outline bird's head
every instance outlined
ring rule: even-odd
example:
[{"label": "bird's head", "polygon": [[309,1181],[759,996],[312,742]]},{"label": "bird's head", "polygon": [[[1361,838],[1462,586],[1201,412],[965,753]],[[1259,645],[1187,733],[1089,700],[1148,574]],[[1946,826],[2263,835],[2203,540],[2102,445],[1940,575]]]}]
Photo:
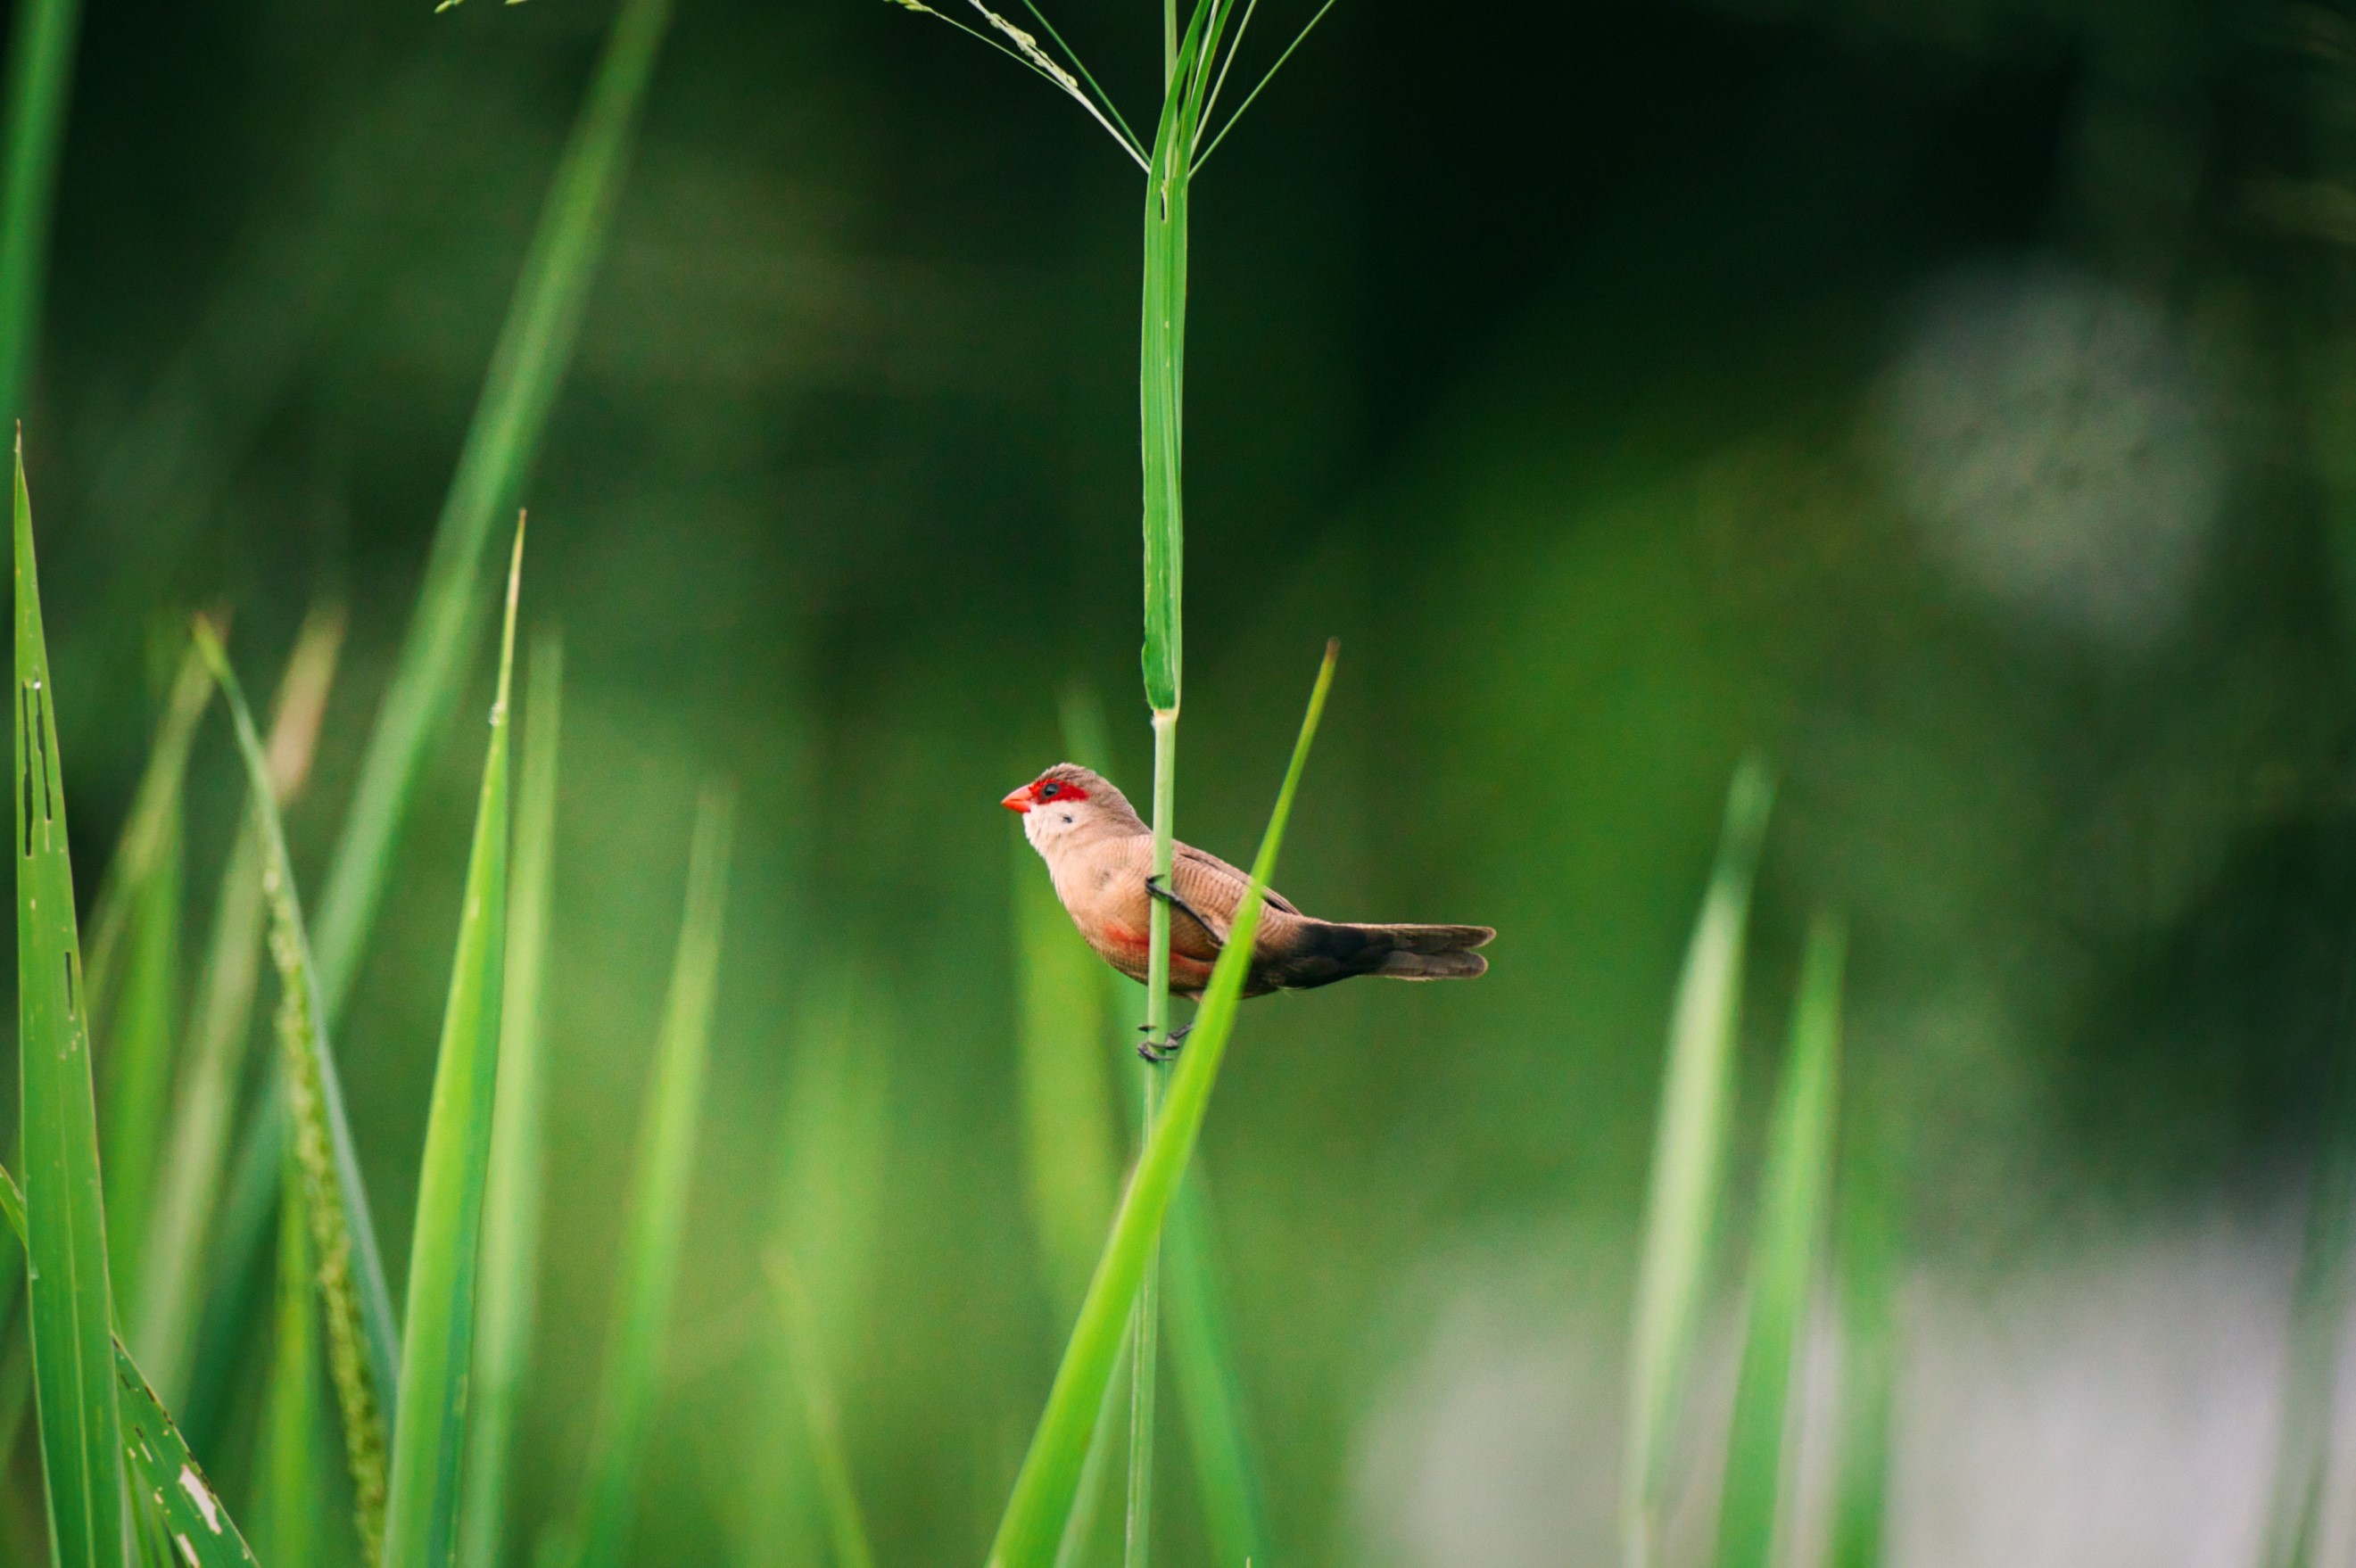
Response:
[{"label": "bird's head", "polygon": [[1044,854],[1056,842],[1097,826],[1138,824],[1135,813],[1117,788],[1090,770],[1070,763],[1060,763],[1046,770],[1033,781],[1004,796],[1001,805],[1023,816],[1026,838]]}]

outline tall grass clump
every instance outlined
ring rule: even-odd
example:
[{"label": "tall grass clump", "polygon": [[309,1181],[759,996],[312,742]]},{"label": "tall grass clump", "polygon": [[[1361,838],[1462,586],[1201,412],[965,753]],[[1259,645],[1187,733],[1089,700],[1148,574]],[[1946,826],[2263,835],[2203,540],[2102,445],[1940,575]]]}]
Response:
[{"label": "tall grass clump", "polygon": [[[1162,97],[1150,144],[1139,137],[1084,63],[1030,0],[1024,4],[1046,32],[1053,48],[978,0],[969,0],[984,26],[976,27],[920,0],[898,0],[908,9],[948,22],[1018,59],[1073,100],[1144,174],[1140,375],[1143,599],[1141,668],[1153,739],[1151,875],[1157,886],[1167,887],[1173,861],[1177,742],[1183,676],[1183,390],[1192,187],[1194,178],[1224,137],[1333,3],[1327,0],[1223,123],[1215,117],[1220,96],[1258,3],[1237,11],[1233,0],[1196,0],[1181,27],[1178,0],[1163,0],[1162,31]],[[1131,1399],[1126,1568],[1144,1568],[1150,1558],[1159,1325],[1159,1224],[1148,1237],[1131,1328]],[[1158,1118],[1163,1083],[1153,1069],[1172,1050],[1169,905],[1150,900],[1144,1054],[1143,1117],[1149,1130]]]},{"label": "tall grass clump", "polygon": [[1716,860],[1686,957],[1670,1025],[1666,1072],[1657,1120],[1634,1305],[1621,1514],[1622,1549],[1627,1568],[1649,1568],[1655,1559],[1677,1415],[1688,1382],[1711,1239],[1717,1227],[1751,891],[1773,790],[1765,768],[1754,760],[1741,764],[1730,789]]}]

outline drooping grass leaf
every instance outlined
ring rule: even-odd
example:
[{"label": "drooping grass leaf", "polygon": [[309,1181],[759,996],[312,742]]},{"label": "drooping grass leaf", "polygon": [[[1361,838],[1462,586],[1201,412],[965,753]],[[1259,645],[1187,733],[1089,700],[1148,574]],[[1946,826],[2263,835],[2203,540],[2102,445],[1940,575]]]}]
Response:
[{"label": "drooping grass leaf", "polygon": [[393,1401],[400,1342],[326,1028],[316,978],[267,759],[240,686],[215,634],[200,620],[194,633],[224,693],[248,777],[248,802],[263,849],[263,892],[270,914],[269,950],[281,984],[279,1080],[285,1088],[296,1157],[303,1168],[318,1277],[328,1333],[329,1368],[341,1413],[358,1529],[365,1558],[373,1563],[381,1550],[386,1488],[388,1407]]},{"label": "drooping grass leaf", "polygon": [[0,417],[16,422],[23,418],[43,299],[59,155],[65,129],[80,0],[30,0],[16,10],[9,48],[5,187],[0,187]]},{"label": "drooping grass leaf", "polygon": [[639,1461],[684,1242],[686,1209],[721,952],[734,817],[733,792],[709,785],[701,799],[689,859],[685,907],[658,1049],[654,1082],[633,1176],[614,1336],[605,1371],[579,1541],[581,1568],[619,1568],[626,1555],[635,1516]]},{"label": "drooping grass leaf", "polygon": [[1102,1400],[1147,1264],[1195,1143],[1232,1028],[1269,880],[1272,876],[1290,811],[1332,680],[1336,650],[1329,645],[1268,829],[1252,867],[1250,888],[1238,910],[1165,1099],[1126,1191],[989,1556],[993,1568],[1042,1568],[1054,1562]]},{"label": "drooping grass leaf", "polygon": [[1773,1557],[1794,1422],[1789,1397],[1794,1371],[1804,1351],[1831,1170],[1839,1069],[1840,1005],[1846,938],[1837,920],[1820,916],[1812,928],[1794,1013],[1790,1051],[1772,1120],[1749,1284],[1750,1301],[1719,1518],[1717,1561],[1720,1568],[1768,1568]]},{"label": "drooping grass leaf", "polygon": [[1881,1568],[1889,1495],[1890,1428],[1897,1378],[1897,1288],[1900,1272],[1901,1163],[1891,1127],[1869,1115],[1848,1116],[1838,1182],[1836,1258],[1840,1306],[1839,1409],[1830,1568]]},{"label": "drooping grass leaf", "polygon": [[1062,1322],[1078,1307],[1114,1203],[1118,1171],[1099,962],[1078,936],[1035,855],[1018,839],[1013,879],[1020,984],[1020,1068],[1027,1189],[1051,1296]]},{"label": "drooping grass leaf", "polygon": [[1165,1297],[1173,1371],[1206,1519],[1214,1562],[1226,1563],[1270,1562],[1258,1470],[1244,1419],[1242,1388],[1223,1308],[1213,1250],[1213,1211],[1200,1162],[1181,1185],[1167,1222]]},{"label": "drooping grass leaf", "polygon": [[68,846],[64,795],[20,438],[16,453],[14,492],[16,727],[19,1047],[30,1326],[37,1407],[54,1557],[60,1568],[119,1568],[126,1560],[122,1434],[111,1339],[112,1315],[85,1002]]},{"label": "drooping grass leaf", "polygon": [[[119,1410],[123,1452],[148,1501],[154,1505],[179,1561],[189,1568],[257,1568],[251,1551],[120,1338],[109,1333],[109,1379]],[[29,1252],[27,1202],[13,1176],[0,1168],[0,1214],[24,1251]],[[61,1540],[55,1547],[59,1563],[89,1561],[64,1557]],[[52,1529],[57,1528],[52,1499]]]},{"label": "drooping grass leaf", "polygon": [[482,1276],[475,1361],[476,1398],[460,1523],[460,1563],[466,1568],[496,1568],[502,1541],[509,1453],[521,1385],[530,1364],[542,1187],[541,992],[550,908],[562,677],[562,642],[551,633],[535,638],[530,655],[516,811],[496,1103],[482,1240]]},{"label": "drooping grass leaf", "polygon": [[284,1166],[278,1242],[277,1294],[262,1469],[266,1498],[264,1521],[273,1563],[301,1564],[317,1560],[325,1512],[314,1437],[320,1418],[317,1306],[303,1174],[290,1146]]},{"label": "drooping grass leaf", "polygon": [[[262,841],[252,812],[241,820],[217,895],[207,954],[188,1021],[188,1062],[174,1102],[138,1297],[130,1319],[131,1341],[167,1402],[183,1398],[203,1305],[202,1265],[214,1229],[238,1087],[245,1067],[252,1007],[263,951]],[[345,617],[331,605],[306,615],[279,687],[266,750],[273,789],[282,806],[298,792],[307,773],[340,649]]]},{"label": "drooping grass leaf", "polygon": [[430,741],[457,696],[488,599],[477,581],[495,520],[515,509],[571,358],[578,326],[627,166],[640,109],[671,11],[671,0],[624,0],[541,212],[437,526],[412,620],[370,737],[320,905],[316,951],[327,1023],[339,1019],[372,926]]},{"label": "drooping grass leaf", "polygon": [[1622,1505],[1622,1535],[1627,1568],[1647,1568],[1655,1560],[1659,1514],[1677,1411],[1687,1381],[1708,1250],[1716,1227],[1726,1141],[1730,1072],[1737,1039],[1744,953],[1752,881],[1773,791],[1762,764],[1747,759],[1731,784],[1715,866],[1687,954],[1669,1031],[1665,1077],[1656,1127],[1634,1306]]},{"label": "drooping grass leaf", "polygon": [[800,1402],[807,1441],[813,1462],[836,1568],[873,1568],[875,1561],[840,1428],[839,1407],[819,1345],[817,1315],[787,1253],[774,1249],[765,1261],[781,1321],[781,1336]]},{"label": "drooping grass leaf", "polygon": [[511,557],[495,698],[424,1144],[411,1249],[398,1413],[394,1421],[383,1560],[388,1568],[444,1568],[455,1549],[460,1480],[466,1446],[467,1389],[472,1370],[482,1211],[488,1171],[498,1065],[509,852],[509,696],[525,530],[519,521]]}]

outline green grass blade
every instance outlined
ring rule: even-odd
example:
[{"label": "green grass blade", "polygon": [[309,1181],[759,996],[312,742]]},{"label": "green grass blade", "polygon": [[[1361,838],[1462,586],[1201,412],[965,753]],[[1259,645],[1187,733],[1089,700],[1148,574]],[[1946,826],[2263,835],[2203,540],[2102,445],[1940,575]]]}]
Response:
[{"label": "green grass blade", "polygon": [[[182,1563],[196,1568],[255,1568],[254,1559],[236,1526],[188,1451],[177,1428],[120,1339],[109,1333],[112,1381],[116,1390],[125,1455],[170,1535]],[[26,1201],[12,1175],[0,1168],[0,1216],[29,1253]],[[87,1561],[65,1558],[63,1541],[59,1542],[57,1562]]]},{"label": "green grass blade", "polygon": [[103,1082],[102,1140],[114,1291],[126,1302],[138,1301],[166,1109],[170,1093],[177,1018],[183,886],[183,788],[197,723],[210,698],[211,678],[192,646],[179,666],[151,759],[137,792],[112,879],[128,915],[121,997],[113,998],[113,955],[94,944],[88,972]]},{"label": "green grass blade", "polygon": [[1237,1564],[1270,1561],[1257,1467],[1243,1416],[1241,1383],[1225,1317],[1214,1259],[1212,1211],[1200,1168],[1181,1186],[1167,1222],[1165,1295],[1173,1371],[1215,1563]]},{"label": "green grass blade", "polygon": [[325,1511],[316,1456],[315,1434],[320,1418],[317,1312],[302,1169],[290,1150],[285,1159],[280,1215],[277,1300],[262,1475],[267,1499],[265,1517],[272,1563],[292,1565],[316,1561]]},{"label": "green grass blade", "polygon": [[734,812],[733,794],[708,786],[701,802],[691,851],[684,912],[658,1051],[653,1089],[634,1173],[614,1339],[606,1364],[579,1542],[581,1568],[620,1568],[634,1521],[638,1464],[680,1258],[723,935]]},{"label": "green grass blade", "polygon": [[1055,1561],[1100,1406],[1149,1259],[1196,1140],[1232,1028],[1266,888],[1274,869],[1285,826],[1332,680],[1336,650],[1329,645],[1282,786],[1253,868],[1249,891],[1237,914],[1165,1099],[1126,1191],[990,1553],[991,1568],[1042,1568]]},{"label": "green grass blade", "polygon": [[1852,1116],[1839,1179],[1840,1209],[1836,1258],[1840,1296],[1839,1418],[1831,1549],[1831,1568],[1880,1568],[1889,1492],[1890,1443],[1897,1371],[1896,1299],[1900,1267],[1900,1163],[1889,1125],[1868,1115]]},{"label": "green grass blade", "polygon": [[1020,1061],[1027,1189],[1050,1294],[1062,1322],[1076,1309],[1095,1264],[1099,1242],[1113,1210],[1119,1168],[1099,963],[1077,935],[1034,855],[1018,839],[1013,871],[1020,986]]},{"label": "green grass blade", "polygon": [[65,128],[80,0],[28,0],[16,10],[9,48],[5,190],[0,188],[0,418],[21,421],[37,339],[39,310],[43,300],[59,155]]},{"label": "green grass blade", "polygon": [[55,1562],[62,1568],[117,1568],[126,1561],[122,1435],[111,1339],[112,1316],[86,1011],[67,838],[64,795],[20,438],[15,465],[16,725],[19,1047],[31,1335],[37,1407]]},{"label": "green grass blade", "polygon": [[[250,811],[241,823],[217,895],[208,949],[187,1028],[188,1062],[173,1106],[140,1286],[129,1324],[131,1341],[165,1398],[181,1409],[201,1313],[203,1266],[222,1185],[238,1089],[245,1066],[263,942],[262,843]],[[296,794],[307,774],[339,652],[344,624],[340,610],[327,607],[307,615],[279,687],[267,748],[273,787],[282,806]]]},{"label": "green grass blade", "polygon": [[562,678],[562,642],[551,633],[535,638],[530,656],[518,789],[496,1103],[483,1231],[480,1313],[475,1363],[477,1397],[461,1517],[459,1562],[466,1568],[496,1568],[502,1539],[512,1433],[530,1349],[542,1189],[542,1031],[541,1012],[551,894]]},{"label": "green grass blade", "polygon": [[1840,1006],[1846,939],[1838,921],[1820,915],[1813,924],[1794,1014],[1790,1051],[1772,1125],[1751,1275],[1749,1315],[1732,1416],[1717,1540],[1718,1568],[1768,1568],[1772,1559],[1794,1424],[1789,1391],[1803,1353],[1832,1162],[1839,1065]]},{"label": "green grass blade", "polygon": [[765,1260],[781,1317],[781,1337],[797,1388],[836,1568],[874,1568],[875,1560],[841,1432],[838,1403],[820,1348],[817,1316],[787,1254],[776,1249]]},{"label": "green grass blade", "polygon": [[509,698],[524,534],[519,521],[511,555],[495,699],[423,1149],[412,1244],[398,1411],[394,1423],[383,1560],[388,1568],[444,1568],[455,1548],[475,1330],[482,1212],[488,1171],[498,1065],[509,852]]},{"label": "green grass blade", "polygon": [[670,15],[672,0],[624,0],[540,215],[437,527],[411,625],[361,763],[359,777],[321,901],[316,950],[327,1021],[338,1019],[359,965],[433,733],[456,699],[487,597],[477,585],[494,523],[515,508],[572,356],[581,317],[626,170],[641,105]]},{"label": "green grass blade", "polygon": [[1711,1237],[1716,1227],[1726,1140],[1730,1072],[1738,1033],[1742,969],[1752,882],[1773,792],[1763,766],[1751,759],[1740,766],[1730,787],[1715,866],[1687,951],[1669,1032],[1665,1081],[1657,1121],[1633,1314],[1630,1397],[1623,1458],[1622,1534],[1627,1568],[1648,1568],[1655,1559],[1659,1510],[1676,1413],[1686,1387]]},{"label": "green grass blade", "polygon": [[[365,1556],[374,1562],[381,1547],[386,1487],[387,1435],[401,1344],[326,1028],[316,977],[266,756],[241,688],[215,634],[200,621],[194,631],[228,704],[248,780],[248,803],[263,847],[263,892],[269,910],[269,950],[281,984],[279,1078],[286,1092],[296,1156],[303,1167],[319,1280],[327,1327],[330,1372],[341,1411],[359,1532]],[[261,1144],[277,1159],[281,1147],[273,1138]],[[275,1186],[275,1166],[265,1173]]]}]

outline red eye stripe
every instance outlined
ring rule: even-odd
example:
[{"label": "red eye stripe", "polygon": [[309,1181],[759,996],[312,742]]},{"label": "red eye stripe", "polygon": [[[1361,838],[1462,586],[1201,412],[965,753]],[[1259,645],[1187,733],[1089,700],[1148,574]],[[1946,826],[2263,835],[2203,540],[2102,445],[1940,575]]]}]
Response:
[{"label": "red eye stripe", "polygon": [[1066,801],[1078,801],[1088,799],[1088,792],[1076,783],[1060,779],[1042,779],[1034,783],[1030,791],[1033,799],[1042,802],[1050,800]]}]

